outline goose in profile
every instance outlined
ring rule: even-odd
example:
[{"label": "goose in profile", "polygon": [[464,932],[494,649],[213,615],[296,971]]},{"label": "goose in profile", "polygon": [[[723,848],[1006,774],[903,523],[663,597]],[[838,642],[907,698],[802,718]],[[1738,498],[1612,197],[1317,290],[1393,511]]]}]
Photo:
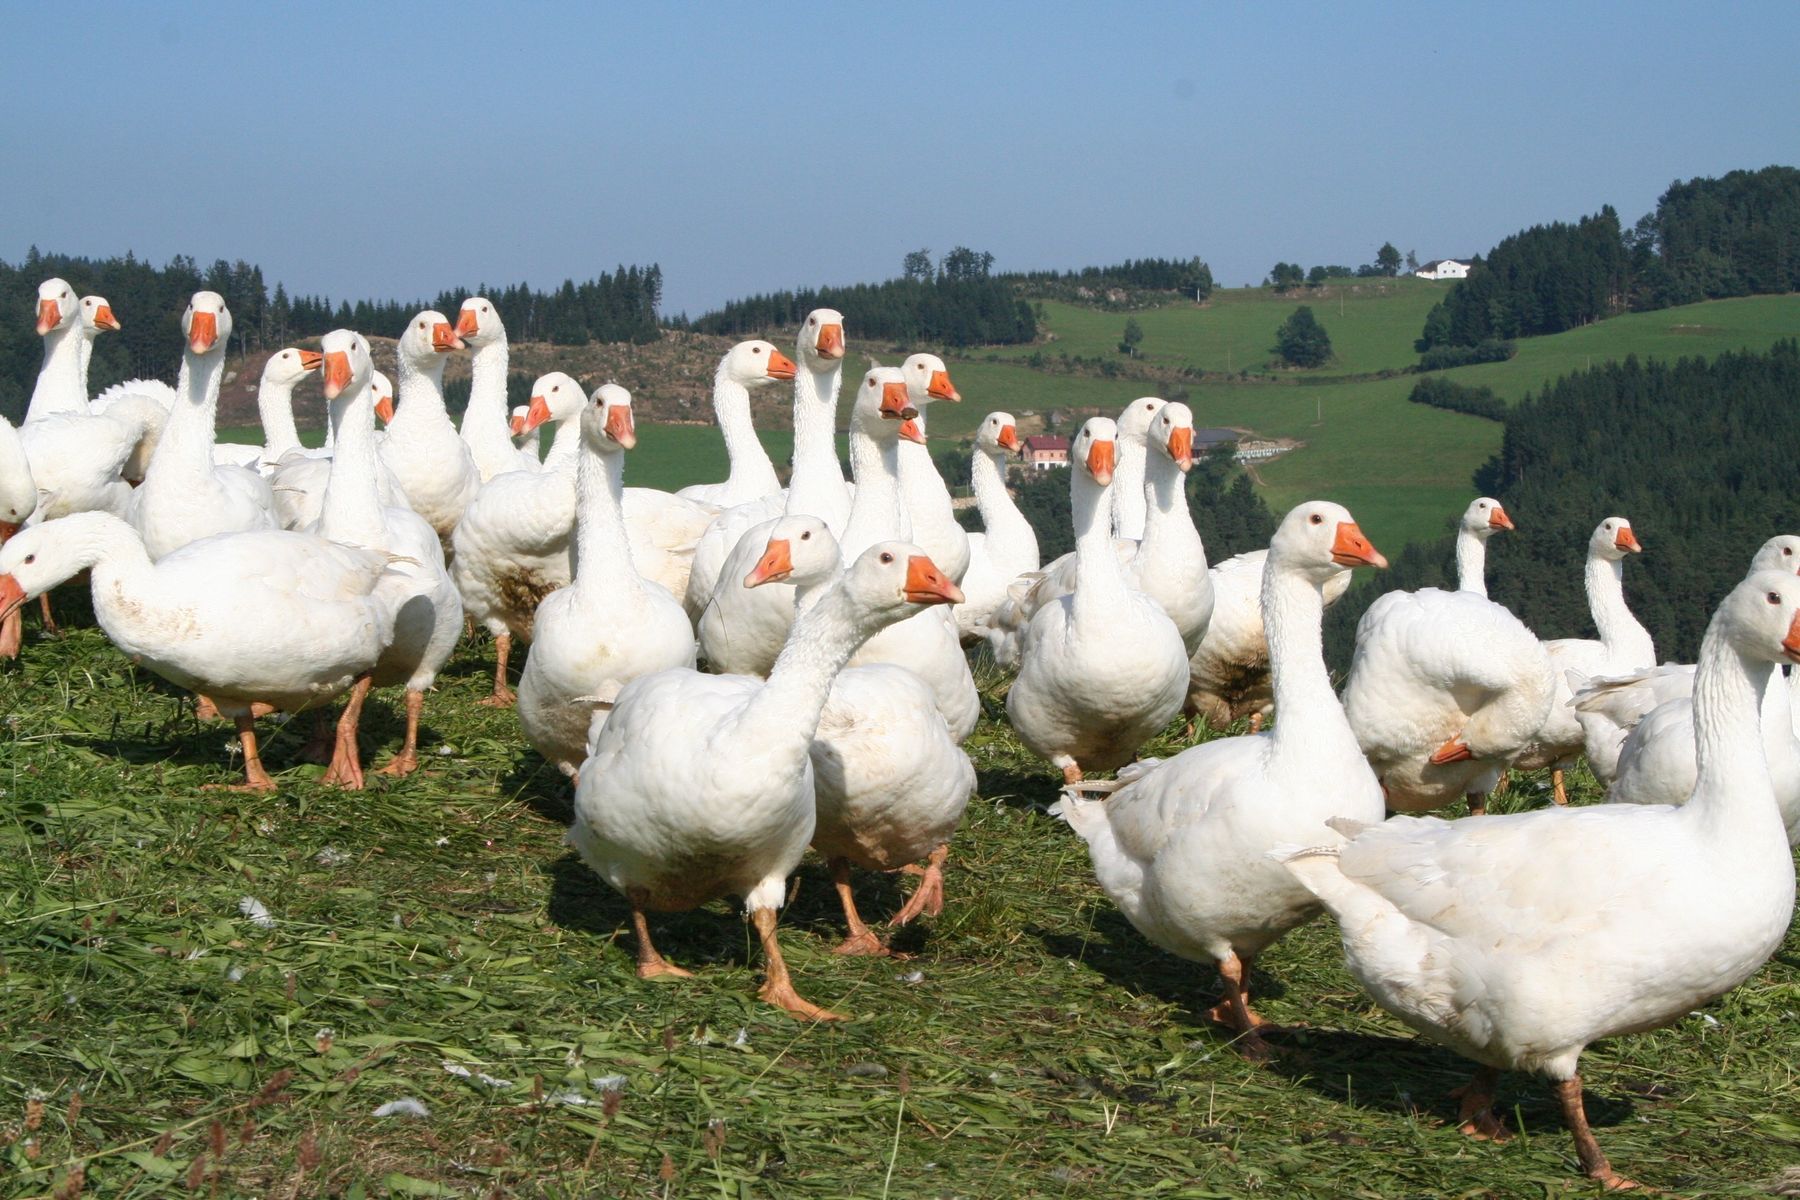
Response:
[{"label": "goose in profile", "polygon": [[778,380],[793,381],[797,370],[795,363],[767,341],[756,339],[737,344],[723,356],[715,374],[713,398],[715,412],[726,446],[730,464],[728,479],[718,483],[690,485],[679,490],[677,496],[726,508],[778,493],[782,488],[770,458],[756,435],[751,415],[750,390]]},{"label": "goose in profile", "polygon": [[399,483],[409,504],[433,527],[446,547],[461,516],[481,486],[481,477],[467,447],[447,414],[442,382],[446,355],[465,346],[443,314],[428,310],[415,315],[397,341],[396,352],[399,375],[398,392],[387,417],[386,437],[380,444],[380,457]]},{"label": "goose in profile", "polygon": [[541,466],[536,454],[514,445],[509,427],[507,399],[509,348],[505,327],[497,309],[487,297],[473,296],[464,300],[457,315],[456,334],[471,351],[471,374],[469,398],[458,431],[484,483],[499,474],[519,470],[537,470]]},{"label": "goose in profile", "polygon": [[965,645],[986,638],[990,617],[1007,598],[1009,586],[1023,574],[1036,571],[1040,564],[1036,533],[1018,508],[1005,484],[1008,459],[1022,450],[1013,414],[993,411],[977,429],[971,463],[972,487],[984,530],[969,534],[970,564],[960,585],[967,599],[953,610]]}]

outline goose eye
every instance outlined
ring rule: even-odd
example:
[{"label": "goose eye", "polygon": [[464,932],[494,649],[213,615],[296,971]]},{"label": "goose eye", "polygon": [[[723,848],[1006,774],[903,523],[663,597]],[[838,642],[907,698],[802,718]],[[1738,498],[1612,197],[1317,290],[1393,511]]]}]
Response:
[{"label": "goose eye", "polygon": [[[1766,598],[1771,605],[1779,605],[1780,598],[1777,592],[1768,592]],[[25,561],[30,563],[31,559],[28,557]]]},{"label": "goose eye", "polygon": [[29,554],[22,560],[24,565],[29,565],[35,562],[35,554]]},{"label": "goose eye", "polygon": [[893,562],[893,555],[888,552],[883,552],[880,556],[880,561],[884,564],[888,564]]},{"label": "goose eye", "polygon": [[816,318],[809,317],[808,322],[808,326],[816,325]]},{"label": "goose eye", "polygon": [[753,353],[760,355],[762,352],[762,347],[753,347]]},{"label": "goose eye", "polygon": [[480,310],[484,313],[490,311],[489,306],[483,305]]},{"label": "goose eye", "polygon": [[810,536],[810,531],[804,531],[801,536],[801,540],[809,540],[811,535]]},{"label": "goose eye", "polygon": [[560,390],[560,385],[553,385],[551,390],[553,393]]},{"label": "goose eye", "polygon": [[1791,547],[1785,547],[1781,550],[1784,556],[1791,556],[1793,552]]},{"label": "goose eye", "polygon": [[418,328],[423,331],[426,327],[426,324],[423,320],[418,323]]},{"label": "goose eye", "polygon": [[1315,513],[1311,515],[1310,522],[1315,525],[1323,524],[1323,519],[1321,515]]}]

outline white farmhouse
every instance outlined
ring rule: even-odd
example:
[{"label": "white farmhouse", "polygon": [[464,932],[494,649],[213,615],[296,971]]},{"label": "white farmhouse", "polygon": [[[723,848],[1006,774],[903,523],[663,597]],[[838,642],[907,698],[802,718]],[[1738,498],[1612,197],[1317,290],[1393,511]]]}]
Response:
[{"label": "white farmhouse", "polygon": [[1466,278],[1472,265],[1470,260],[1443,259],[1425,263],[1412,273],[1417,277],[1433,280],[1456,280]]}]

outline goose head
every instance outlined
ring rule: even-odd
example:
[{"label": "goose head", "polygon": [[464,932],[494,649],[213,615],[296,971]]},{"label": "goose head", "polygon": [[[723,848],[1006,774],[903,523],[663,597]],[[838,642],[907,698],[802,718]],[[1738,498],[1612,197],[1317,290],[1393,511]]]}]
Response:
[{"label": "goose head", "polygon": [[426,310],[415,315],[399,339],[397,351],[421,371],[441,370],[440,357],[466,346],[446,316],[434,310]]},{"label": "goose head", "polygon": [[1800,537],[1793,535],[1777,535],[1764,543],[1753,557],[1750,569],[1753,573],[1760,570],[1777,570],[1800,574]]},{"label": "goose head", "polygon": [[842,584],[854,605],[883,625],[894,623],[930,605],[962,603],[964,597],[960,590],[918,546],[904,541],[883,541],[866,549],[847,570]]},{"label": "goose head", "polygon": [[1515,529],[1515,525],[1499,501],[1489,497],[1481,497],[1471,502],[1465,510],[1460,523],[1460,528],[1484,541],[1498,531]]},{"label": "goose head", "polygon": [[[540,376],[532,385],[529,407],[523,410],[523,420],[513,431],[515,436],[531,432],[550,422],[558,423],[579,416],[588,403],[587,393],[577,380],[565,373],[558,371]],[[628,393],[624,404],[629,405]]]},{"label": "goose head", "polygon": [[391,379],[383,372],[377,369],[371,372],[371,389],[377,415],[383,423],[391,421],[394,415],[394,389]]},{"label": "goose head", "polygon": [[809,313],[800,330],[797,340],[797,355],[810,368],[816,369],[819,364],[841,361],[847,352],[842,314],[835,309],[819,308]]},{"label": "goose head", "polygon": [[616,383],[606,383],[595,390],[581,415],[581,430],[584,445],[596,454],[616,454],[635,447],[635,428],[629,391]]},{"label": "goose head", "polygon": [[1093,417],[1085,422],[1071,443],[1070,462],[1076,471],[1085,475],[1102,488],[1110,486],[1116,462],[1117,425],[1111,418]]},{"label": "goose head", "polygon": [[203,290],[194,293],[180,320],[188,354],[200,357],[222,352],[229,340],[232,330],[232,316],[222,296],[215,292]]},{"label": "goose head", "polygon": [[1022,452],[1022,444],[1018,436],[1016,423],[1011,413],[1000,411],[988,413],[976,432],[976,444],[978,448],[992,457],[999,458]]},{"label": "goose head", "polygon": [[1634,534],[1630,522],[1623,517],[1613,516],[1602,521],[1590,538],[1588,555],[1616,562],[1622,561],[1628,554],[1641,552],[1642,548]]},{"label": "goose head", "polygon": [[90,338],[96,337],[100,332],[120,330],[122,327],[114,315],[108,301],[103,297],[95,295],[81,297],[80,306],[80,315],[84,333]]},{"label": "goose head", "polygon": [[879,443],[897,437],[923,444],[925,436],[917,421],[918,411],[911,403],[902,373],[898,368],[874,367],[867,372],[859,386],[852,408],[852,421],[860,429]]},{"label": "goose head", "polygon": [[1297,571],[1319,587],[1357,566],[1387,567],[1387,560],[1367,539],[1348,510],[1342,506],[1328,501],[1310,501],[1295,507],[1284,518],[1270,544],[1268,564],[1270,569],[1280,566]]},{"label": "goose head", "polygon": [[455,334],[471,347],[478,348],[496,342],[504,341],[506,336],[503,322],[493,304],[485,297],[473,296],[464,300],[460,308],[455,326]]},{"label": "goose head", "polygon": [[49,522],[19,531],[0,545],[0,623],[27,601],[63,583],[91,564],[91,559],[82,559],[76,535],[93,519],[84,513],[71,518]]},{"label": "goose head", "polygon": [[342,396],[366,389],[373,373],[373,364],[368,342],[359,334],[346,328],[328,332],[321,340],[324,394],[327,402],[336,402]]},{"label": "goose head", "polygon": [[77,320],[78,306],[74,291],[67,282],[59,278],[53,278],[43,282],[38,289],[36,320],[36,332],[42,337],[54,331],[66,330]]},{"label": "goose head", "polygon": [[[1726,621],[1726,632],[1735,648],[1749,661],[1767,663],[1800,663],[1800,578],[1789,571],[1771,571],[1753,572],[1727,596],[1714,617],[1714,624]],[[0,567],[4,566],[4,555],[0,551]]]},{"label": "goose head", "polygon": [[1142,444],[1146,441],[1151,424],[1158,412],[1165,406],[1166,402],[1159,397],[1148,396],[1135,399],[1122,409],[1117,421],[1118,437],[1122,441]]},{"label": "goose head", "polygon": [[961,396],[951,382],[946,364],[940,357],[926,352],[910,355],[903,363],[901,369],[914,407],[922,409],[934,401],[960,402]]},{"label": "goose head", "polygon": [[323,353],[296,347],[287,347],[270,356],[262,370],[261,381],[264,386],[283,386],[292,388],[314,371],[318,370],[323,362]]},{"label": "goose head", "polygon": [[[1178,401],[1160,405],[1146,429],[1146,440],[1185,473],[1193,466],[1193,416],[1187,405]],[[1134,402],[1133,411],[1139,406]]]},{"label": "goose head", "polygon": [[838,543],[822,519],[807,515],[782,517],[772,528],[763,553],[756,565],[744,580],[744,587],[751,588],[774,582],[788,582],[798,585],[810,585],[825,581],[838,569],[840,557]]},{"label": "goose head", "polygon": [[756,388],[778,380],[794,380],[797,370],[795,363],[766,340],[752,339],[735,345],[721,360],[720,373],[746,388]]}]

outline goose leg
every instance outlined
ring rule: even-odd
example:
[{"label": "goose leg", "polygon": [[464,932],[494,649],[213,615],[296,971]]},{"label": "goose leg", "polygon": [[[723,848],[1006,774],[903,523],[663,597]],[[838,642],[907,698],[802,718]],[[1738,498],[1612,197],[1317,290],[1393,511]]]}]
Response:
[{"label": "goose leg", "polygon": [[211,721],[223,719],[221,714],[214,701],[206,695],[196,693],[195,719],[202,721]]},{"label": "goose leg", "polygon": [[1253,734],[1260,732],[1264,724],[1264,715],[1260,710],[1251,716],[1249,726],[1249,732]]},{"label": "goose leg", "polygon": [[1644,1186],[1616,1173],[1598,1144],[1585,1115],[1580,1076],[1576,1074],[1567,1080],[1557,1081],[1554,1086],[1565,1123],[1573,1136],[1580,1166],[1586,1175],[1600,1182],[1605,1190],[1633,1190]]},{"label": "goose leg", "polygon": [[419,724],[424,700],[423,692],[410,689],[405,691],[406,728],[403,748],[383,767],[378,770],[378,774],[403,778],[418,768],[419,764],[416,750]]},{"label": "goose leg", "polygon": [[1553,802],[1559,806],[1567,806],[1568,800],[1565,785],[1564,770],[1557,767],[1552,773],[1553,791]]},{"label": "goose leg", "polygon": [[688,978],[692,976],[691,972],[675,966],[662,957],[653,944],[643,909],[648,894],[642,889],[634,888],[628,890],[627,897],[631,910],[631,917],[637,948],[637,961],[636,972],[639,978],[647,979],[665,976]]},{"label": "goose leg", "polygon": [[1209,1018],[1238,1032],[1245,1056],[1257,1061],[1269,1057],[1272,1051],[1259,1032],[1268,1023],[1249,1007],[1249,963],[1234,953],[1217,963],[1224,986],[1224,997],[1207,1012]]},{"label": "goose leg", "polygon": [[326,785],[337,786],[350,790],[363,790],[365,783],[357,740],[361,709],[372,685],[371,677],[364,675],[354,685],[337,726],[335,747],[331,764],[321,782]]},{"label": "goose leg", "polygon": [[1072,761],[1061,765],[1064,784],[1069,785],[1083,782],[1083,773],[1078,764]]},{"label": "goose leg", "polygon": [[801,998],[795,990],[776,938],[777,912],[771,908],[757,908],[750,915],[759,935],[766,963],[766,979],[759,992],[759,997],[801,1019],[814,1020],[843,1020],[841,1015],[819,1007]]},{"label": "goose leg", "polygon": [[1449,1095],[1460,1102],[1458,1114],[1459,1132],[1478,1140],[1507,1141],[1512,1135],[1493,1109],[1494,1094],[1500,1074],[1496,1068],[1482,1066],[1477,1068],[1470,1082],[1452,1091]]},{"label": "goose leg", "polygon": [[328,709],[322,708],[315,711],[312,731],[300,750],[299,755],[302,761],[327,766],[332,760],[335,743],[335,724]]},{"label": "goose leg", "polygon": [[244,758],[245,783],[233,785],[208,785],[204,790],[222,790],[244,792],[265,792],[275,790],[277,785],[262,765],[254,725],[254,715],[244,712],[235,718],[236,729]]},{"label": "goose leg", "polygon": [[864,955],[881,956],[888,955],[890,951],[862,920],[856,906],[851,885],[851,866],[847,858],[833,857],[829,863],[834,885],[844,913],[847,929],[847,938],[833,949],[833,953],[841,955]]},{"label": "goose leg", "polygon": [[48,591],[40,595],[40,604],[42,625],[45,632],[54,635],[59,633],[60,631],[53,618],[49,600]]},{"label": "goose leg", "polygon": [[493,689],[490,695],[476,703],[489,707],[509,707],[515,704],[516,696],[507,683],[507,670],[512,636],[508,633],[501,633],[495,637],[496,657],[496,665]]},{"label": "goose leg", "polygon": [[948,848],[945,844],[934,848],[929,855],[926,866],[921,872],[921,881],[905,905],[890,923],[896,927],[903,926],[920,914],[935,917],[941,914],[943,905],[943,890],[942,867],[947,857]]},{"label": "goose leg", "polygon": [[1475,816],[1485,815],[1487,806],[1487,794],[1471,792],[1466,797],[1470,815]]}]

